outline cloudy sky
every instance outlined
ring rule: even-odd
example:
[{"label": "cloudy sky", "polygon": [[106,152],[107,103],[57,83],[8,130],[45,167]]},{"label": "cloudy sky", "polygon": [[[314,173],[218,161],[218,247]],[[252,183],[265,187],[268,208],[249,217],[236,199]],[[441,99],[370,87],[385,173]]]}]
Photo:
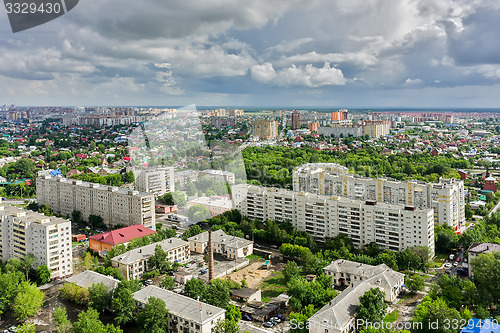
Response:
[{"label": "cloudy sky", "polygon": [[500,1],[493,0],[183,0],[82,0],[71,12],[49,23],[23,32],[12,34],[4,8],[0,9],[0,104],[33,105],[198,105],[368,107],[500,107]]}]

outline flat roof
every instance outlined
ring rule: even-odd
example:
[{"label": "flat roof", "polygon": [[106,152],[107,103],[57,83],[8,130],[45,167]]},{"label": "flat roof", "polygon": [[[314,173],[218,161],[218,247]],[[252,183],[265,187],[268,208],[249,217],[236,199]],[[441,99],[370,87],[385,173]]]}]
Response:
[{"label": "flat roof", "polygon": [[78,186],[88,188],[93,188],[93,189],[105,192],[110,192],[139,197],[154,197],[154,194],[145,192],[141,192],[136,190],[129,190],[122,188],[114,186],[104,185],[96,183],[92,183],[74,179],[63,178],[61,177],[42,176],[37,178],[45,179],[56,182],[64,183],[70,185]]},{"label": "flat roof", "polygon": [[21,221],[46,225],[55,225],[63,223],[70,223],[70,221],[60,218],[53,216],[47,216],[43,214],[29,210],[22,209],[14,206],[8,205],[0,205],[0,215],[7,215],[12,216]]},{"label": "flat roof", "polygon": [[169,311],[173,315],[202,324],[219,316],[225,313],[225,310],[215,306],[205,303],[199,301],[186,296],[181,295],[171,291],[163,289],[153,285],[150,285],[134,293],[133,296],[136,301],[143,303],[147,303],[150,297],[156,297],[161,299],[165,302],[165,306]]}]

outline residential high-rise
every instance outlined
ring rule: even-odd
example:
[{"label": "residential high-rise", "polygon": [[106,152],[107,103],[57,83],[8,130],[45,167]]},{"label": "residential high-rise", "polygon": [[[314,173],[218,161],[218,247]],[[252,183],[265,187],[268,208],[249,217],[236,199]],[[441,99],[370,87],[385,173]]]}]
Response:
[{"label": "residential high-rise", "polygon": [[0,208],[0,258],[4,262],[12,258],[17,258],[22,259],[25,255],[29,253],[33,254],[36,258],[33,267],[36,268],[40,265],[46,265],[51,272],[51,278],[62,278],[73,274],[72,257],[71,222],[60,218],[46,216],[36,212],[25,210],[12,206],[2,206]]},{"label": "residential high-rise", "polygon": [[80,211],[82,219],[88,221],[90,215],[99,215],[103,220],[103,222],[109,226],[120,225],[131,226],[129,225],[141,224],[151,229],[155,230],[154,194],[132,190],[128,190],[113,186],[110,186],[59,177],[44,176],[37,178],[37,202],[40,204],[47,204],[56,212],[69,216],[75,211]]},{"label": "residential high-rise", "polygon": [[138,174],[135,181],[137,191],[147,192],[155,194],[155,196],[160,196],[166,193],[175,191],[174,174],[174,167],[160,167],[152,169],[141,170]]},{"label": "residential high-rise", "polygon": [[292,130],[300,129],[301,124],[300,123],[300,115],[299,111],[295,110],[294,110],[292,114]]},{"label": "residential high-rise", "polygon": [[276,121],[270,120],[257,120],[252,123],[252,135],[262,140],[275,139],[278,135],[278,124]]},{"label": "residential high-rise", "polygon": [[446,224],[455,228],[462,227],[465,223],[465,193],[463,180],[441,178],[439,183],[428,183],[414,180],[402,181],[386,178],[369,178],[347,173],[345,167],[335,164],[305,164],[293,170],[293,190],[299,192],[309,192],[317,194],[331,195],[360,200],[368,200],[399,205],[408,205],[420,208],[434,208],[434,220],[436,224],[442,225]]},{"label": "residential high-rise", "polygon": [[242,184],[233,186],[232,191],[236,203],[236,208],[240,210],[242,214],[254,219],[264,220],[287,221],[291,222],[296,229],[307,232],[320,241],[342,234],[349,236],[353,241],[354,245],[359,248],[372,242],[376,243],[383,248],[395,251],[400,251],[412,246],[425,246],[429,248],[432,256],[434,252],[434,223],[433,208],[420,208],[369,201],[350,199],[337,196],[329,196]]}]

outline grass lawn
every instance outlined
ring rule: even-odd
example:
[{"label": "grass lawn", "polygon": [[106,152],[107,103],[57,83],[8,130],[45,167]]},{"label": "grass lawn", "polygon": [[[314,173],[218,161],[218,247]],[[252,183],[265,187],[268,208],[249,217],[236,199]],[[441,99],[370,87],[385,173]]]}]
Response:
[{"label": "grass lawn", "polygon": [[280,272],[276,271],[267,279],[263,281],[260,287],[262,291],[262,302],[269,302],[273,298],[285,292],[286,290],[283,274]]},{"label": "grass lawn", "polygon": [[398,302],[399,303],[397,304],[404,303],[413,296],[415,296],[407,292]]},{"label": "grass lawn", "polygon": [[265,260],[264,258],[256,254],[252,254],[250,255],[249,255],[245,258],[249,259],[250,263],[250,264],[256,261],[261,261],[259,260],[263,261]]},{"label": "grass lawn", "polygon": [[387,314],[383,320],[385,322],[394,322],[398,319],[399,315],[399,311],[397,310],[395,310]]}]

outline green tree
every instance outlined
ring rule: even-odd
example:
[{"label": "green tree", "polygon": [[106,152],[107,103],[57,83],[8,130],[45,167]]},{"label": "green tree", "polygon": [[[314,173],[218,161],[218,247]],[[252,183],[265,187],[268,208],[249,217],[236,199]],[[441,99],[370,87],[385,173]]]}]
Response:
[{"label": "green tree", "polygon": [[111,294],[108,290],[106,286],[102,283],[94,284],[88,288],[89,296],[89,301],[88,303],[89,307],[93,308],[99,312],[102,312],[111,305]]},{"label": "green tree", "polygon": [[242,317],[240,309],[234,305],[233,304],[229,304],[226,309],[225,318],[227,320],[237,323]]},{"label": "green tree", "polygon": [[26,278],[27,281],[28,279],[28,273],[36,259],[34,255],[31,253],[29,253],[24,256],[22,261],[21,262],[22,267],[25,272]]},{"label": "green tree", "polygon": [[166,205],[174,205],[174,202],[171,191],[163,195],[158,197],[158,200],[162,203]]},{"label": "green tree", "polygon": [[203,231],[199,225],[194,225],[185,231],[182,237],[182,239],[186,240],[191,237],[196,235],[202,233]]},{"label": "green tree", "polygon": [[423,278],[420,274],[416,273],[411,276],[407,275],[406,278],[406,283],[405,281],[406,286],[411,293],[417,293],[415,292],[420,291],[424,290],[425,282]]},{"label": "green tree", "polygon": [[287,263],[284,269],[283,270],[283,275],[285,283],[288,283],[291,279],[299,276],[300,274],[300,270],[296,262],[292,261],[287,261]]},{"label": "green tree", "polygon": [[58,333],[67,333],[71,332],[71,323],[68,318],[67,315],[66,309],[62,307],[57,307],[54,311],[52,319],[56,326],[57,332]]},{"label": "green tree", "polygon": [[154,253],[150,258],[148,261],[148,269],[152,270],[156,269],[160,271],[160,273],[164,274],[165,273],[171,269],[171,263],[167,260],[168,256],[168,255],[163,249],[161,245],[157,244],[154,249]]},{"label": "green tree", "polygon": [[92,215],[89,215],[89,224],[94,228],[105,228],[106,226],[103,222],[102,216],[90,214]]},{"label": "green tree", "polygon": [[200,279],[196,278],[195,278],[188,280],[185,285],[185,291],[189,296],[190,297],[195,299],[199,297],[201,298],[199,299],[204,299],[205,294],[206,290],[206,285],[204,281]]},{"label": "green tree", "polygon": [[381,322],[385,316],[385,314],[387,307],[385,303],[385,293],[378,288],[372,288],[360,297],[360,306],[359,306],[357,318],[363,319],[367,322],[375,323],[376,322]]},{"label": "green tree", "polygon": [[22,324],[18,326],[17,325],[16,332],[21,333],[34,333],[36,332],[34,324],[28,323],[27,322]]},{"label": "green tree", "polygon": [[136,303],[134,297],[133,299],[132,290],[126,287],[121,287],[117,286],[114,291],[112,302],[112,307],[115,314],[115,321],[120,325],[126,324],[126,323],[134,321],[135,317],[134,311],[136,307]]},{"label": "green tree", "polygon": [[228,285],[224,283],[219,279],[215,279],[210,282],[204,294],[203,301],[207,303],[221,308],[225,308],[229,305],[230,297],[230,291]]},{"label": "green tree", "polygon": [[470,264],[473,268],[473,275],[478,294],[478,299],[480,299],[483,304],[488,305],[497,302],[500,298],[500,252],[481,254],[477,257],[472,259]]},{"label": "green tree", "polygon": [[[18,291],[18,286],[24,279],[24,274],[19,271],[7,271],[0,274],[0,315],[10,309],[13,302],[17,295]],[[5,267],[5,271],[8,266]],[[7,263],[11,262],[9,260]]]},{"label": "green tree", "polygon": [[190,207],[189,207],[187,215],[189,218],[191,222],[196,222],[203,221],[207,219],[211,216],[209,209],[205,206],[197,204]]},{"label": "green tree", "polygon": [[165,276],[165,277],[162,281],[160,285],[163,288],[169,290],[173,290],[175,286],[175,279],[170,276]]},{"label": "green tree", "polygon": [[80,223],[82,221],[81,218],[81,212],[78,210],[73,210],[71,214],[72,218],[72,221],[76,223]]},{"label": "green tree", "polygon": [[185,195],[181,192],[175,191],[176,192],[172,192],[172,196],[174,204],[181,208],[185,207],[187,204],[187,200]]},{"label": "green tree", "polygon": [[216,324],[212,329],[212,333],[240,333],[240,328],[238,324],[238,322],[234,322],[226,319],[224,320],[219,320]]},{"label": "green tree", "polygon": [[[458,323],[462,318],[461,314],[455,309],[450,308],[443,299],[439,298],[433,300],[427,295],[417,307],[411,322],[418,323],[423,323],[423,325],[417,324],[414,331],[424,333],[455,333],[458,331],[451,325],[446,325],[446,323],[453,322],[455,319]],[[437,327],[432,327],[427,323],[437,323]]]},{"label": "green tree", "polygon": [[36,270],[36,282],[38,286],[43,285],[47,283],[51,280],[51,273],[49,269],[46,265],[39,265]]},{"label": "green tree", "polygon": [[88,332],[97,333],[124,333],[121,329],[110,324],[105,326],[99,319],[99,314],[94,308],[90,308],[86,311],[83,311],[79,313],[77,321],[73,324],[73,328],[72,333],[90,333]]},{"label": "green tree", "polygon": [[142,310],[137,317],[137,321],[140,327],[142,332],[149,333],[165,333],[167,329],[167,318],[168,310],[166,309],[164,301],[159,298],[155,297],[149,297],[148,302]]},{"label": "green tree", "polygon": [[38,312],[41,307],[43,303],[44,293],[38,289],[35,284],[31,284],[28,282],[22,282],[18,287],[19,292],[15,298],[13,305],[14,315],[19,320],[24,320],[29,317],[34,316]]}]

